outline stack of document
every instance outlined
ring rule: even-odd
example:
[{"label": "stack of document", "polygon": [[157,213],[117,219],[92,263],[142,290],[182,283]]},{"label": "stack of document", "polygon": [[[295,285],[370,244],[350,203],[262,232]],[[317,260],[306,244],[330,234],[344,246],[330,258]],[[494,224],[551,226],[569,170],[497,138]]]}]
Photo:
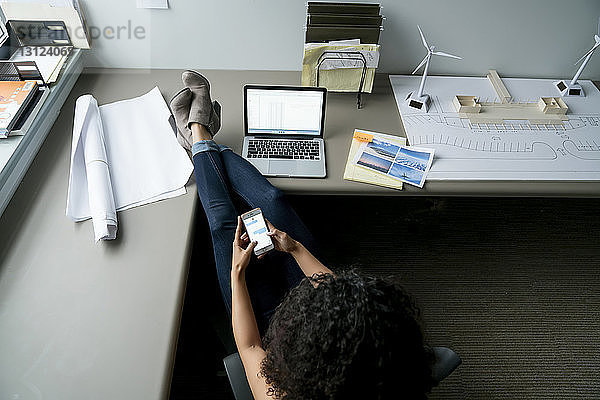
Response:
[{"label": "stack of document", "polygon": [[382,186],[400,190],[403,188],[403,183],[388,176],[382,175],[379,171],[371,170],[355,162],[358,154],[365,142],[374,138],[401,146],[406,144],[406,139],[402,137],[360,130],[356,129],[350,147],[349,153],[344,172],[343,178],[346,180],[354,181]]},{"label": "stack of document", "polygon": [[10,61],[16,62],[23,61],[34,61],[46,84],[54,83],[58,78],[60,72],[72,48],[67,46],[27,46],[19,48],[11,57]]},{"label": "stack of document", "polygon": [[344,174],[344,179],[357,181],[399,189],[402,189],[402,182],[422,188],[432,164],[434,156],[434,149],[411,147],[405,145],[405,138],[355,129],[354,136]]},{"label": "stack of document", "polygon": [[[344,41],[333,41],[329,43],[305,43],[302,77],[302,86],[317,86],[326,87],[329,91],[340,92],[358,92],[363,73],[363,61],[357,59],[356,53],[362,54],[366,62],[366,72],[361,92],[370,93],[372,89],[375,73],[379,60],[379,54],[380,46],[376,44],[361,44],[359,39]],[[319,67],[319,60],[323,61]],[[328,59],[323,59],[324,55]]]},{"label": "stack of document", "polygon": [[156,86],[148,93],[140,97],[100,106],[91,95],[84,95],[77,100],[75,114],[72,143],[71,164],[66,215],[76,222],[92,218],[96,241],[115,239],[117,230],[117,211],[123,210],[161,200],[178,196],[186,193],[185,186],[194,168],[186,152],[179,144],[169,122],[171,114],[159,90]]},{"label": "stack of document", "polygon": [[308,7],[302,78],[302,85],[326,87],[329,91],[344,92],[371,92],[376,68],[379,62],[379,54],[380,48],[378,42],[383,20],[379,4],[351,3],[309,2]]}]

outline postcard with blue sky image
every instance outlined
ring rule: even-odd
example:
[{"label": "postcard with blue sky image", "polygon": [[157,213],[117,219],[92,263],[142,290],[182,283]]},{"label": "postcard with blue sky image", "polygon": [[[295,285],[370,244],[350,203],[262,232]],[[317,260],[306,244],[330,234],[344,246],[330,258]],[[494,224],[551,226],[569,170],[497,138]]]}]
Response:
[{"label": "postcard with blue sky image", "polygon": [[403,146],[385,141],[379,138],[374,137],[371,142],[365,142],[358,151],[355,160],[355,164],[365,168],[390,177],[397,180],[422,188],[429,170],[433,161],[434,149],[429,149]]}]

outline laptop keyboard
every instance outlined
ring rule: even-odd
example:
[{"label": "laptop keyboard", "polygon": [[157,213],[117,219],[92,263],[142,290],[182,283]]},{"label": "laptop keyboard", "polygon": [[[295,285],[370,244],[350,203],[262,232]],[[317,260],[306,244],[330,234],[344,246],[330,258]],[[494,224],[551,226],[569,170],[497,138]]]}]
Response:
[{"label": "laptop keyboard", "polygon": [[249,141],[247,158],[260,158],[283,159],[299,159],[320,160],[319,143],[316,141],[308,140],[254,139],[250,139]]}]

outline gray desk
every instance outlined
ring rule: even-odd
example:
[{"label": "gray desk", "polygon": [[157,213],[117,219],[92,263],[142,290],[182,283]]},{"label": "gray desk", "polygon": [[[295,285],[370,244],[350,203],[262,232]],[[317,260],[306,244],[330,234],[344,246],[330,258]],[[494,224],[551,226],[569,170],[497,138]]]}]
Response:
[{"label": "gray desk", "polygon": [[[117,241],[94,244],[91,220],[75,225],[65,215],[74,104],[76,97],[85,93],[95,93],[100,103],[136,96],[152,88],[157,82],[147,75],[112,75],[108,73],[101,76],[82,76],[78,82],[20,186],[0,221],[0,344],[0,399],[152,399],[167,398],[187,273],[197,195],[192,184],[187,195],[119,213],[119,229]],[[175,91],[175,84],[161,84],[171,93]]]},{"label": "gray desk", "polygon": [[[0,398],[123,399],[164,399],[168,393],[186,279],[197,197],[191,184],[187,195],[119,213],[119,232],[117,241],[94,244],[91,221],[74,224],[65,215],[74,100],[81,94],[93,93],[101,104],[142,94],[158,84],[167,99],[180,88],[180,71],[97,70],[80,78],[49,135],[0,221],[0,394]],[[342,171],[354,127],[402,134],[402,128],[387,79],[384,75],[377,80],[375,94],[365,97],[365,109],[356,111],[354,95],[333,95],[329,98],[326,130],[328,178],[323,180],[272,179],[276,185],[290,193],[334,194],[447,195],[556,195],[599,196],[599,183],[509,183],[461,182],[428,184],[424,191],[409,189],[402,192],[341,180]],[[217,139],[239,151],[242,143],[242,84],[247,83],[298,84],[300,73],[288,72],[207,71],[207,75],[212,82],[214,96],[223,104],[223,128]]]},{"label": "gray desk", "polygon": [[[373,94],[364,96],[364,109],[356,110],[356,94],[329,94],[327,108],[325,133],[326,143],[326,158],[328,175],[326,179],[300,179],[274,178],[270,180],[278,187],[291,194],[429,196],[543,196],[566,197],[600,197],[600,182],[558,182],[548,181],[532,182],[506,181],[502,182],[484,181],[447,181],[427,182],[423,190],[408,185],[401,191],[342,180],[343,172],[354,128],[358,128],[405,136],[403,128],[387,76],[382,74],[377,76]],[[300,72],[250,71],[219,71],[209,70],[204,72],[211,82],[213,97],[219,100],[223,106],[223,125],[216,140],[241,152],[243,130],[242,113],[243,108],[242,87],[247,83],[291,84],[297,86],[300,82]],[[105,84],[119,86],[120,90],[138,94],[158,83],[167,100],[180,86],[180,71],[160,70],[142,72],[138,70],[114,70],[110,73],[110,84],[107,80]],[[102,77],[103,82],[108,77]]]}]

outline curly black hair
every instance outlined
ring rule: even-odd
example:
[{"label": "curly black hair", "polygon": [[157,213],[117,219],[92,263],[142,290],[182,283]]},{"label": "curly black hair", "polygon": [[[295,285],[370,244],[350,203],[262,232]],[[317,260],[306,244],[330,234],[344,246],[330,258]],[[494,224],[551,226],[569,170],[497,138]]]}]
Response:
[{"label": "curly black hair", "polygon": [[323,274],[304,279],[298,286],[290,291],[276,310],[263,340],[266,356],[261,365],[261,373],[270,387],[268,394],[276,399],[292,400],[297,399],[425,399],[433,384],[431,374],[432,352],[424,343],[420,321],[420,313],[413,300],[400,285],[391,280],[364,276],[353,270],[334,275]]}]

